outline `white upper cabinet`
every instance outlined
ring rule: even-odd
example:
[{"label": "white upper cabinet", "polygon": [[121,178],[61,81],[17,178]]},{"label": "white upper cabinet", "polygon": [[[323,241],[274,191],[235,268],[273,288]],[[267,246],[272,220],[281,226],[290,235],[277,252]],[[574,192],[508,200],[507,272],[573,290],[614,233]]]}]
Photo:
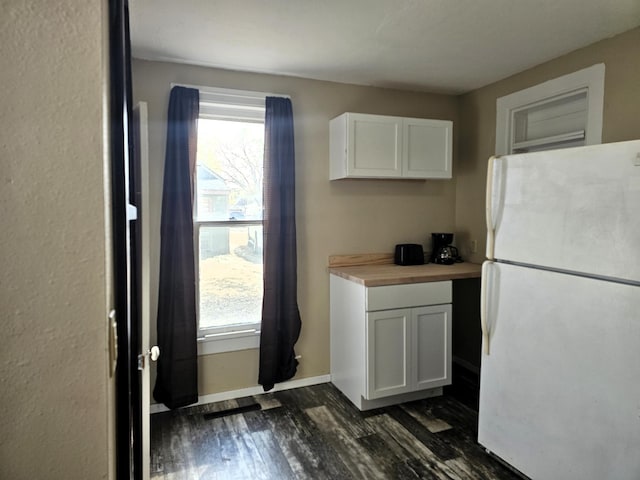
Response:
[{"label": "white upper cabinet", "polygon": [[452,178],[452,121],[420,119],[365,114],[345,113],[330,121],[330,179],[353,178],[411,178],[416,179],[439,178]]}]

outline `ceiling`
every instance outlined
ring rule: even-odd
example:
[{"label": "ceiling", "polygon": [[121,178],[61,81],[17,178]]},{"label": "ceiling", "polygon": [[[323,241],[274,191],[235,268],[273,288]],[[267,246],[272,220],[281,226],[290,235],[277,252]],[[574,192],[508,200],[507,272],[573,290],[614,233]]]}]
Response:
[{"label": "ceiling", "polygon": [[640,25],[640,0],[279,0],[130,0],[132,54],[136,58],[194,64],[243,71],[269,73],[363,85],[454,94],[463,93],[491,83],[561,55]]}]

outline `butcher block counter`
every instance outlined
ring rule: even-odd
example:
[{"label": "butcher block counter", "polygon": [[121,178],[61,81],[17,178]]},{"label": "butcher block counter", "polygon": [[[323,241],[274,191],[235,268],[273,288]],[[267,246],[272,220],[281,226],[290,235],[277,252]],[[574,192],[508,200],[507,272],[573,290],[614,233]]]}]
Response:
[{"label": "butcher block counter", "polygon": [[369,254],[365,255],[337,255],[329,257],[329,273],[360,284],[366,287],[430,282],[471,278],[479,278],[481,274],[481,265],[467,262],[457,263],[450,265],[430,264],[410,266],[401,266],[393,264],[392,256],[384,254]]}]

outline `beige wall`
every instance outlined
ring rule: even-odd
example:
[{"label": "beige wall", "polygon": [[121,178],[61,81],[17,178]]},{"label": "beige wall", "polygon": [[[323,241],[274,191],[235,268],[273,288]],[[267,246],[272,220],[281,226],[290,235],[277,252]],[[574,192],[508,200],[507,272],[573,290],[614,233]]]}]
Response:
[{"label": "beige wall", "polygon": [[[171,82],[287,94],[291,96],[295,118],[299,302],[303,325],[296,352],[302,356],[296,379],[329,374],[329,312],[327,257],[331,254],[369,252],[391,252],[396,243],[412,242],[425,244],[431,231],[448,231],[454,228],[455,181],[393,181],[355,180],[329,181],[329,120],[346,111],[454,120],[454,133],[457,125],[457,99],[453,97],[357,86],[287,77],[234,72],[191,66],[134,60],[134,98],[149,103],[150,154],[153,214],[152,229],[157,240],[159,229],[166,126],[165,121]],[[257,352],[253,350],[200,357],[200,395],[257,385]],[[154,312],[157,296],[157,267],[153,273]],[[156,266],[159,246],[156,240],[153,251]]]},{"label": "beige wall", "polygon": [[97,479],[110,478],[110,416],[106,324],[107,309],[104,176],[105,160],[104,125],[105,66],[106,2],[65,0],[46,2],[31,0],[4,0],[0,17],[0,72],[2,89],[0,95],[0,157],[1,161],[0,216],[0,314],[3,338],[0,356],[0,479]]},{"label": "beige wall", "polygon": [[605,63],[605,87],[603,129],[602,141],[606,143],[640,138],[640,27],[576,51],[460,97],[460,125],[458,139],[458,153],[455,171],[457,185],[456,198],[456,224],[463,250],[467,249],[469,239],[479,239],[478,253],[472,257],[476,262],[484,259],[486,230],[484,220],[484,202],[487,159],[495,152],[496,102],[497,98],[598,63]]}]

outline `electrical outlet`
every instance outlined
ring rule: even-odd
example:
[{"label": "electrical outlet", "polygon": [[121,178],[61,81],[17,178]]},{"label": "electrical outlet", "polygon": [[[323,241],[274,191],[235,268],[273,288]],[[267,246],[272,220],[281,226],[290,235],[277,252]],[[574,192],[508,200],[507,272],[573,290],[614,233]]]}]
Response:
[{"label": "electrical outlet", "polygon": [[471,240],[470,245],[471,254],[472,253],[477,253],[477,240],[473,239],[475,240]]}]

